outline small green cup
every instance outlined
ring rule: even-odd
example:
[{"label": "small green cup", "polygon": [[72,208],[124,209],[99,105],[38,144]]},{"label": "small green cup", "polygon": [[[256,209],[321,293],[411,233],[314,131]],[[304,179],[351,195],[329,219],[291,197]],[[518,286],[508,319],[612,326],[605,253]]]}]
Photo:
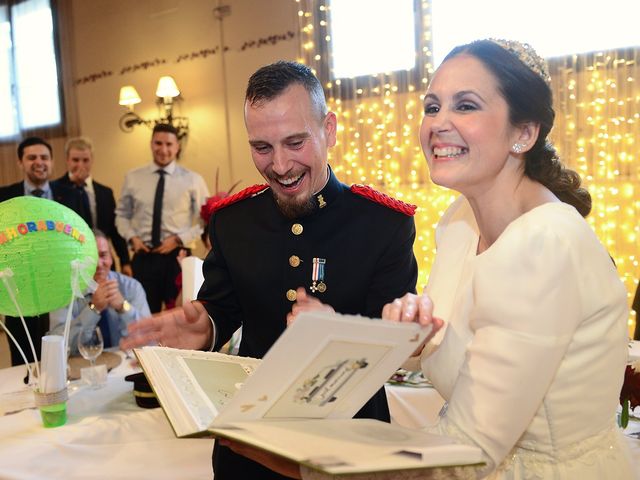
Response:
[{"label": "small green cup", "polygon": [[51,428],[61,426],[65,424],[67,420],[66,407],[66,402],[62,402],[56,404],[41,406],[39,408],[44,427],[47,428]]}]

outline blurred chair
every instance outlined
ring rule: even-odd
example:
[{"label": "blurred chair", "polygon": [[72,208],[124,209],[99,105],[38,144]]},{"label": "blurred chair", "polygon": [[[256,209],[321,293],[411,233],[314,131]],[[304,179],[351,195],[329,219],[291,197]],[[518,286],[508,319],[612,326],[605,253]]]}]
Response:
[{"label": "blurred chair", "polygon": [[[195,256],[190,256],[183,259],[181,264],[182,268],[182,301],[190,301],[196,299],[199,290],[204,280],[202,270],[203,260]],[[233,355],[237,354],[241,339],[242,331],[240,327],[234,334],[230,340],[220,351],[226,353]]]}]

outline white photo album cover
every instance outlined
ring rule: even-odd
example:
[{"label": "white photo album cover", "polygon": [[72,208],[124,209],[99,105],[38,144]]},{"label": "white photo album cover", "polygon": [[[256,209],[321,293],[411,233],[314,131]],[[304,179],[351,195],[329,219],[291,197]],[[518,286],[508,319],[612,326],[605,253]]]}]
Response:
[{"label": "white photo album cover", "polygon": [[423,340],[426,333],[416,324],[403,324],[354,316],[331,313],[305,312],[282,334],[262,360],[216,353],[174,349],[163,347],[144,347],[134,351],[177,436],[203,435],[209,427],[222,425],[226,422],[287,418],[350,418],[363,406]]},{"label": "white photo album cover", "polygon": [[423,341],[428,332],[415,323],[397,323],[363,317],[320,312],[305,312],[281,335],[262,360],[214,353],[172,349],[164,347],[146,347],[134,350],[178,438],[205,435],[233,439],[250,444],[318,470],[338,475],[360,472],[387,471],[482,464],[482,452],[478,447],[461,444],[453,439],[370,419],[351,419],[354,415],[392,375]]}]

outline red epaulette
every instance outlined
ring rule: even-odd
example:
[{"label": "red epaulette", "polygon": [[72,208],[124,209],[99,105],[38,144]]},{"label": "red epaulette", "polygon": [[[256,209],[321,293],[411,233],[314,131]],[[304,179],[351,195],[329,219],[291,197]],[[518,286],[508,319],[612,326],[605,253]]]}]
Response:
[{"label": "red epaulette", "polygon": [[409,204],[393,198],[383,193],[379,192],[368,186],[358,184],[354,184],[349,189],[354,193],[360,195],[375,202],[383,205],[394,210],[409,216],[414,216],[417,206],[415,205]]},{"label": "red epaulette", "polygon": [[260,193],[268,188],[269,184],[258,184],[246,188],[234,194],[221,199],[217,196],[211,197],[201,208],[201,217],[204,219],[209,219],[213,213],[227,206]]}]

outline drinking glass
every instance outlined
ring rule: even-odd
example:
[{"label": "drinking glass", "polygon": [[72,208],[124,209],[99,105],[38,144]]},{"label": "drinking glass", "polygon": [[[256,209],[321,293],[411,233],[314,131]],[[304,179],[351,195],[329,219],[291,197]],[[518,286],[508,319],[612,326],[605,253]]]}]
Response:
[{"label": "drinking glass", "polygon": [[96,326],[95,328],[83,329],[78,336],[78,349],[83,358],[89,361],[92,368],[92,373],[90,385],[94,388],[99,388],[100,385],[96,382],[95,373],[96,359],[99,357],[103,350],[104,343],[102,334],[100,328]]}]

